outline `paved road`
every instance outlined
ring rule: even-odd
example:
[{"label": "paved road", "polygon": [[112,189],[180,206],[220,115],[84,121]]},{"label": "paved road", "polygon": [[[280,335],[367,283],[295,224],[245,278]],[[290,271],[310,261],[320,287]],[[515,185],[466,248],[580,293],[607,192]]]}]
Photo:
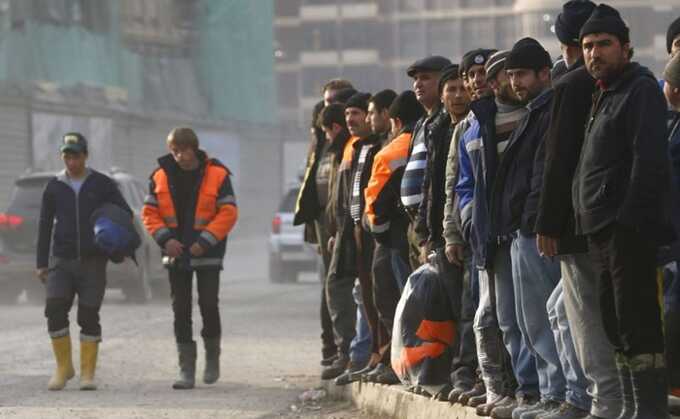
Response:
[{"label": "paved road", "polygon": [[[319,334],[318,315],[319,284],[313,275],[303,277],[298,284],[272,285],[265,278],[266,259],[259,241],[242,246],[249,251],[234,251],[227,259],[228,270],[223,275],[221,298],[223,329],[222,379],[214,386],[200,384],[194,391],[172,391],[171,385],[176,373],[176,356],[172,334],[172,317],[169,303],[161,301],[146,305],[128,305],[116,291],[108,293],[102,313],[103,339],[98,370],[99,392],[79,392],[76,378],[61,392],[47,392],[46,385],[54,365],[41,307],[24,304],[0,307],[0,418],[60,418],[77,419],[162,418],[166,419],[310,417],[331,418],[357,418],[361,415],[347,405],[328,402],[306,405],[299,403],[298,396],[304,391],[318,385]],[[195,336],[200,328],[200,314],[194,310]],[[70,329],[74,338],[79,333],[74,321]],[[198,368],[201,372],[203,363],[199,360]],[[234,242],[230,248],[239,248]]]}]

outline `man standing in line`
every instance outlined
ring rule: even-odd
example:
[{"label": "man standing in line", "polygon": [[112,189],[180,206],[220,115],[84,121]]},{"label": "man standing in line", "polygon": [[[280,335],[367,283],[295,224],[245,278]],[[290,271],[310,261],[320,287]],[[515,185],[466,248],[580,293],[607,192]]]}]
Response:
[{"label": "man standing in line", "polygon": [[588,236],[589,252],[600,280],[602,311],[605,330],[616,351],[616,360],[621,383],[631,380],[632,388],[623,387],[623,399],[633,396],[634,406],[624,406],[623,416],[649,419],[668,418],[667,394],[664,358],[664,341],[659,303],[656,267],[658,245],[670,242],[672,229],[667,222],[667,201],[670,180],[666,126],[667,105],[654,76],[649,70],[631,61],[632,53],[628,28],[616,10],[605,4],[598,5],[581,29],[580,38],[587,69],[596,81],[597,89],[586,128],[583,148],[574,178],[573,195],[577,233]]},{"label": "man standing in line", "polygon": [[408,216],[411,220],[409,231],[410,257],[411,268],[414,270],[424,263],[427,255],[425,219],[419,214],[420,205],[423,199],[423,185],[427,162],[427,144],[431,142],[431,138],[439,138],[446,135],[448,124],[441,121],[447,117],[446,111],[442,107],[438,89],[438,85],[442,70],[452,64],[448,59],[440,56],[430,56],[414,63],[407,70],[407,75],[413,79],[413,89],[418,100],[426,111],[426,115],[421,118],[414,128],[410,149],[410,156],[402,178],[401,191],[402,204]]},{"label": "man standing in line", "polygon": [[[577,410],[586,409],[587,400],[583,393],[587,386],[587,395],[592,401],[589,409],[591,417],[610,419],[618,418],[622,408],[621,392],[614,357],[614,348],[606,337],[601,315],[597,276],[592,262],[587,253],[588,249],[585,237],[575,235],[571,187],[583,142],[584,131],[572,128],[585,126],[595,90],[595,81],[584,66],[583,52],[578,41],[581,28],[596,6],[592,2],[572,1],[565,4],[556,22],[556,34],[561,44],[566,67],[564,74],[554,81],[554,92],[550,126],[545,141],[546,153],[543,180],[536,224],[538,250],[545,257],[560,257],[562,280],[551,297],[554,312],[549,314],[553,322],[553,332],[557,329],[570,332],[577,362],[570,361],[573,357],[563,355],[572,351],[571,347],[560,352],[567,384],[566,400],[572,407],[566,406],[573,416],[579,415]],[[562,336],[563,340],[569,342],[569,337]]]},{"label": "man standing in line", "polygon": [[226,249],[227,237],[236,223],[238,215],[235,196],[231,183],[229,170],[217,160],[208,158],[207,154],[199,148],[199,139],[191,128],[180,127],[172,130],[167,137],[167,145],[170,153],[158,159],[159,166],[150,177],[149,190],[142,212],[144,226],[163,251],[169,275],[174,317],[174,329],[179,359],[180,375],[172,387],[179,390],[194,388],[197,350],[192,331],[192,290],[194,271],[197,277],[198,301],[203,321],[202,337],[204,342],[206,362],[203,380],[206,384],[213,384],[219,379],[220,371],[221,333],[221,322],[219,310],[219,295],[220,273]]},{"label": "man standing in line", "polygon": [[62,390],[66,384],[75,374],[72,362],[71,345],[68,316],[75,297],[78,296],[78,323],[81,329],[80,339],[81,369],[80,390],[93,390],[97,388],[94,380],[99,344],[102,335],[99,313],[105,292],[107,257],[94,245],[94,227],[91,220],[94,211],[106,203],[112,203],[132,215],[132,211],[126,203],[114,181],[101,173],[87,167],[88,145],[84,136],[76,132],[64,135],[60,151],[66,169],[49,181],[42,196],[37,249],[37,275],[46,286],[45,314],[57,367],[48,384],[48,390]]}]

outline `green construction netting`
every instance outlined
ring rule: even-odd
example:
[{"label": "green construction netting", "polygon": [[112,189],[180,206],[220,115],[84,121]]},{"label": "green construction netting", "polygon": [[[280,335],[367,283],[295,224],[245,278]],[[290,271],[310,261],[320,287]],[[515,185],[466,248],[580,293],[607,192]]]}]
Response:
[{"label": "green construction netting", "polygon": [[[274,122],[276,95],[273,65],[273,0],[200,0],[197,5],[197,44],[189,57],[178,54],[145,54],[128,49],[121,40],[117,0],[102,2],[79,2],[75,0],[12,0],[10,12],[0,13],[0,80],[12,82],[48,81],[64,88],[80,84],[101,87],[111,86],[125,89],[128,94],[128,104],[132,110],[165,110],[185,113],[203,118],[234,119],[252,122]],[[80,6],[81,21],[69,22],[63,17],[72,15],[72,7]]]}]

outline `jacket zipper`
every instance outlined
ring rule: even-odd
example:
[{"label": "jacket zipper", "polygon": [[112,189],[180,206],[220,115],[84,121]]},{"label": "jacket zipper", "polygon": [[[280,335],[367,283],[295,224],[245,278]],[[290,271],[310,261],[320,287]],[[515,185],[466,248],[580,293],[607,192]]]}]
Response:
[{"label": "jacket zipper", "polygon": [[[73,191],[75,196],[76,218],[77,243],[77,258],[80,262],[81,260],[81,248],[80,229],[79,206],[79,193],[77,193],[74,189]],[[81,188],[82,190],[82,184],[81,186],[80,190]]]}]

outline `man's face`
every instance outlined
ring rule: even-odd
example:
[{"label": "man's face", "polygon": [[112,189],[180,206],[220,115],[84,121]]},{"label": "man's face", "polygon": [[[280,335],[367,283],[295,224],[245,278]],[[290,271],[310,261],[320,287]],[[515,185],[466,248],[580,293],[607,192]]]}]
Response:
[{"label": "man's face", "polygon": [[61,155],[63,161],[66,169],[69,174],[73,174],[78,175],[82,174],[86,166],[87,154],[83,153],[67,152],[62,152]]},{"label": "man's face", "polygon": [[671,51],[670,55],[673,56],[677,53],[680,52],[680,35],[678,35],[673,41],[671,45]]},{"label": "man's face", "polygon": [[427,109],[432,109],[439,99],[438,89],[438,85],[440,74],[439,72],[431,71],[417,71],[413,77],[413,87],[417,100]]},{"label": "man's face", "polygon": [[367,119],[373,133],[378,134],[387,132],[390,128],[389,116],[386,108],[381,111],[376,108],[374,102],[370,102],[368,106],[368,110]]},{"label": "man's face", "polygon": [[345,109],[345,118],[348,129],[351,135],[361,137],[367,136],[370,132],[370,128],[366,120],[367,118],[367,112],[364,112],[362,109],[354,107],[350,107]]},{"label": "man's face", "polygon": [[622,45],[620,41],[616,36],[606,33],[596,33],[587,35],[582,39],[582,48],[587,69],[593,78],[600,80],[610,80],[620,74],[623,68],[629,61],[630,44],[626,44]]},{"label": "man's face", "polygon": [[495,96],[500,102],[507,104],[520,104],[520,100],[515,94],[512,88],[509,78],[505,70],[500,70],[497,75],[496,78],[489,81],[490,88],[492,89]]},{"label": "man's face", "polygon": [[458,116],[467,114],[468,106],[471,99],[465,87],[462,78],[446,81],[443,87],[441,99],[448,113]]},{"label": "man's face", "polygon": [[676,88],[666,81],[664,84],[664,94],[667,100],[671,107],[675,110],[680,110],[680,88]]},{"label": "man's face", "polygon": [[322,130],[324,131],[326,140],[330,143],[334,141],[342,130],[342,127],[338,124],[333,122],[332,126],[328,127],[326,126],[322,126]]},{"label": "man's face", "polygon": [[528,103],[540,94],[546,87],[545,72],[550,70],[543,69],[539,72],[529,69],[522,68],[518,69],[510,69],[506,70],[513,92],[520,100],[524,104]]},{"label": "man's face", "polygon": [[486,94],[490,91],[486,79],[486,71],[484,65],[475,64],[470,67],[466,74],[472,93],[472,98],[475,100],[480,98]]},{"label": "man's face", "polygon": [[179,147],[173,144],[169,144],[168,147],[171,154],[176,162],[182,170],[191,170],[195,168],[197,160],[198,160],[196,152],[193,148],[189,147]]},{"label": "man's face", "polygon": [[323,99],[324,101],[324,106],[328,106],[331,104],[335,103],[335,95],[337,94],[337,90],[332,89],[328,89],[324,91]]}]

